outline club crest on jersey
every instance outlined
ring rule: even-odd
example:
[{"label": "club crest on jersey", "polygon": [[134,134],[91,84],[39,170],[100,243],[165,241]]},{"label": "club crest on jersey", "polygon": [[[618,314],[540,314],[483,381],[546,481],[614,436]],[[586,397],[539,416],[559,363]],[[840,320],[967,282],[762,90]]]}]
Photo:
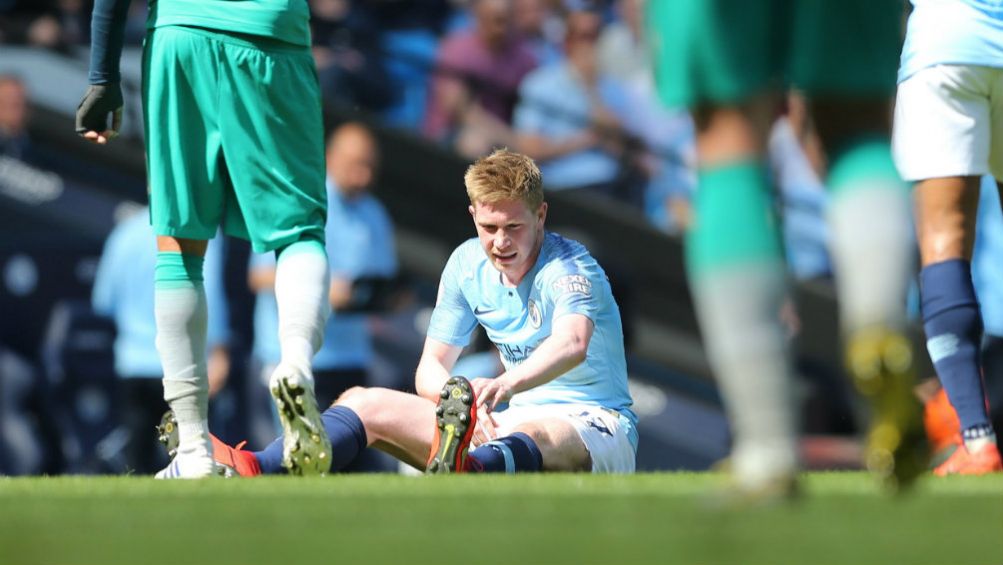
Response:
[{"label": "club crest on jersey", "polygon": [[529,320],[533,328],[539,329],[542,324],[542,317],[541,313],[537,304],[534,300],[530,299],[528,302],[528,306]]},{"label": "club crest on jersey", "polygon": [[573,275],[566,275],[555,280],[552,286],[554,291],[560,294],[569,293],[576,293],[588,296],[592,296],[592,287],[591,283],[586,276],[578,274]]}]

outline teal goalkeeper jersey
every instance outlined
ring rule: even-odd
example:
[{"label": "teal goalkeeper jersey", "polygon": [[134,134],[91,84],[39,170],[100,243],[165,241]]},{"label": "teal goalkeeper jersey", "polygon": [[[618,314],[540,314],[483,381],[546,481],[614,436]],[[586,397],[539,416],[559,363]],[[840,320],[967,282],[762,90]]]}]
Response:
[{"label": "teal goalkeeper jersey", "polygon": [[550,382],[515,395],[510,404],[514,406],[569,403],[594,405],[617,411],[636,425],[636,417],[631,410],[632,400],[628,390],[622,327],[620,313],[603,270],[582,245],[557,234],[548,232],[536,263],[516,288],[502,285],[500,274],[490,263],[477,238],[466,241],[455,250],[442,273],[437,303],[434,309],[427,334],[430,338],[453,345],[465,346],[477,324],[481,325],[500,352],[503,365],[508,369],[524,361],[550,334],[553,321],[566,314],[581,314],[593,321],[594,329],[585,361]]},{"label": "teal goalkeeper jersey", "polygon": [[169,26],[185,26],[198,27],[223,32],[238,33],[265,37],[297,45],[309,46],[311,42],[309,26],[309,9],[306,0],[149,0],[149,16],[147,22],[147,29]]}]

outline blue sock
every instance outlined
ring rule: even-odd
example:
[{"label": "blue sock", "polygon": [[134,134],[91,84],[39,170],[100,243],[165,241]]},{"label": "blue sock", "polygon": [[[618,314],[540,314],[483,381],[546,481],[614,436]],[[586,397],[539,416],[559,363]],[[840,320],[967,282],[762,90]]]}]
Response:
[{"label": "blue sock", "polygon": [[[354,411],[345,406],[336,405],[329,408],[321,414],[321,420],[332,446],[332,457],[331,472],[337,472],[353,461],[368,446],[368,438],[362,421]],[[254,453],[264,474],[282,473],[286,470],[282,467],[283,445],[283,438],[279,437],[270,444],[263,450]]]},{"label": "blue sock", "polygon": [[543,466],[542,455],[534,440],[524,433],[517,432],[505,437],[499,438],[479,446],[468,455],[477,461],[467,469],[474,472],[502,472],[506,473],[525,472],[536,472],[541,471]]},{"label": "blue sock", "polygon": [[927,266],[920,271],[922,310],[928,350],[950,402],[957,412],[962,430],[981,429],[989,425],[984,388],[981,373],[980,345],[983,328],[981,316],[972,281],[970,263],[961,259],[952,259]]}]

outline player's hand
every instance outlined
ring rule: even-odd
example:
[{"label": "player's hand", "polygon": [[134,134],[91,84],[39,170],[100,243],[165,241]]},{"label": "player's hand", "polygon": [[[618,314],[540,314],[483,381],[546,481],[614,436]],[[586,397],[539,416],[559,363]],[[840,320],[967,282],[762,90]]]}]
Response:
[{"label": "player's hand", "polygon": [[[90,85],[78,107],[76,115],[76,132],[87,140],[100,144],[105,144],[110,140],[117,137],[121,124],[124,103],[121,88],[118,83],[103,85]],[[111,127],[108,126],[108,119],[111,114]]]},{"label": "player's hand", "polygon": [[497,438],[496,423],[490,413],[482,406],[477,406],[477,419],[472,439],[472,445],[475,447]]},{"label": "player's hand", "polygon": [[477,400],[478,408],[483,407],[487,412],[491,412],[500,404],[506,403],[512,398],[514,391],[512,388],[503,378],[499,377],[494,379],[478,378],[471,381],[471,385],[475,394]]}]

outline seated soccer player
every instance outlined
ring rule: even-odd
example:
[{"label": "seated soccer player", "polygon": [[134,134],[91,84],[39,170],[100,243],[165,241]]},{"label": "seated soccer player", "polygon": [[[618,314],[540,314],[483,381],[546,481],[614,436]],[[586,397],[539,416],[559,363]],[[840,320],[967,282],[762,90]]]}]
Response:
[{"label": "seated soccer player", "polygon": [[[416,373],[416,395],[380,388],[353,388],[344,394],[320,416],[332,446],[332,472],[346,466],[367,446],[379,448],[412,465],[433,472],[591,471],[596,472],[633,472],[637,442],[636,419],[628,390],[620,315],[604,272],[582,245],[544,229],[546,214],[539,169],[529,157],[502,149],[474,163],[464,177],[477,236],[456,248],[442,273],[438,297]],[[500,351],[505,371],[494,379],[450,377],[450,372],[478,323]],[[243,475],[283,472],[281,437],[261,451],[253,452],[228,447],[217,440],[213,449],[217,459]]]}]

